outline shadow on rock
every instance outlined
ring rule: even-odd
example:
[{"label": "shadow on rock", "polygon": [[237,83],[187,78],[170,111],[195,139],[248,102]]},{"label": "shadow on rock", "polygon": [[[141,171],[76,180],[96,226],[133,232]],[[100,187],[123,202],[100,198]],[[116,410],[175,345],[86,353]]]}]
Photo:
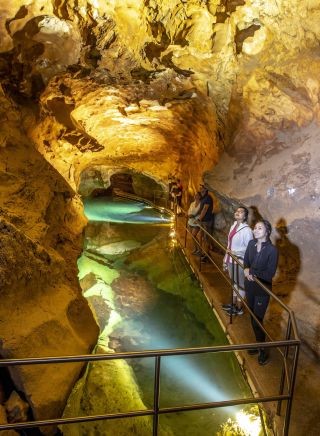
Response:
[{"label": "shadow on rock", "polygon": [[275,239],[274,243],[278,250],[279,254],[278,268],[276,278],[277,295],[284,298],[288,301],[292,292],[296,287],[299,273],[301,268],[301,256],[299,247],[292,242],[288,237],[289,231],[286,220],[284,218],[280,218],[277,223],[275,229],[278,235]]}]

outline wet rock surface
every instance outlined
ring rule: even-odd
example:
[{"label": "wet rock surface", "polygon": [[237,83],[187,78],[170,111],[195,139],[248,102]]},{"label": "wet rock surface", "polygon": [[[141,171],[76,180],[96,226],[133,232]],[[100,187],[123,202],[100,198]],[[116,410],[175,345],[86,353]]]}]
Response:
[{"label": "wet rock surface", "polygon": [[29,405],[24,401],[22,399],[16,391],[13,391],[8,399],[5,404],[5,408],[7,413],[7,418],[9,423],[22,422],[26,422],[28,419],[28,413]]},{"label": "wet rock surface", "polygon": [[147,280],[137,274],[130,274],[121,274],[119,278],[114,281],[112,285],[116,295],[116,306],[122,316],[138,315],[149,312],[156,303],[156,298],[151,285]]},{"label": "wet rock surface", "polygon": [[[61,178],[34,148],[26,136],[22,126],[22,114],[12,100],[1,95],[1,132],[6,139],[0,150],[1,160],[0,219],[1,242],[0,246],[1,320],[1,357],[16,358],[59,355],[88,352],[94,346],[98,331],[87,303],[80,293],[76,277],[76,258],[79,252],[81,241],[81,232],[85,222],[81,213],[82,209],[78,199]],[[58,369],[54,366],[38,367],[11,367],[10,374],[16,389],[23,392],[32,409],[34,417],[41,418],[57,417],[61,412],[67,396],[81,369],[78,364]],[[9,119],[3,121],[8,114]]]},{"label": "wet rock surface", "polygon": [[[4,406],[0,404],[0,423],[2,424],[6,424],[8,423],[7,418],[6,411]],[[18,436],[16,435],[20,434],[13,430],[4,430],[1,432],[3,436]]]},{"label": "wet rock surface", "polygon": [[[278,0],[273,2],[244,0],[138,1],[97,2],[92,0],[26,2],[17,0],[1,5],[0,32],[1,129],[0,134],[0,195],[2,244],[1,253],[1,291],[6,299],[9,293],[23,305],[31,293],[41,300],[37,307],[50,307],[48,288],[61,279],[64,291],[79,298],[76,263],[83,224],[80,200],[73,194],[77,189],[87,194],[96,188],[108,188],[115,173],[144,174],[164,187],[170,174],[180,176],[183,182],[185,203],[198,187],[204,171],[206,183],[220,200],[221,210],[216,225],[223,240],[230,221],[230,208],[240,202],[251,207],[253,219],[260,215],[269,219],[278,230],[273,234],[281,253],[276,291],[296,312],[303,342],[308,354],[319,357],[319,324],[316,313],[320,281],[317,265],[320,196],[319,177],[319,73],[320,7],[316,0]],[[95,173],[96,178],[90,186],[83,174]],[[139,191],[150,196],[150,191],[138,180]],[[43,155],[48,164],[35,153],[35,148]]]}]

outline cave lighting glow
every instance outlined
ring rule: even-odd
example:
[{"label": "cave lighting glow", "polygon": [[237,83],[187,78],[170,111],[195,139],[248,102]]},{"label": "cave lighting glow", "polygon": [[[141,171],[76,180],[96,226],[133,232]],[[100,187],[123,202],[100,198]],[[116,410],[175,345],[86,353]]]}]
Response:
[{"label": "cave lighting glow", "polygon": [[171,228],[169,235],[171,238],[175,238],[176,237],[176,233],[174,228]]},{"label": "cave lighting glow", "polygon": [[[197,364],[191,361],[189,356],[170,356],[162,359],[161,367],[174,376],[176,381],[178,381],[182,386],[186,386],[202,397],[204,401],[210,402],[215,401],[224,401],[230,399],[226,392],[217,387],[213,380],[206,375],[200,372]],[[155,350],[161,343],[161,349],[175,349],[179,345],[159,335],[152,327],[149,331]]]},{"label": "cave lighting glow", "polygon": [[[212,376],[201,371],[201,367],[191,358],[195,356],[171,356],[162,359],[161,368],[174,379],[174,383],[183,394],[183,387],[187,388],[189,393],[194,393],[198,398],[196,402],[226,401],[232,399],[232,394],[214,381],[219,376],[213,373]],[[101,221],[155,223],[157,216],[145,216],[145,213],[156,212],[148,206],[142,203],[123,201],[119,202],[112,200],[108,202],[102,198],[92,199],[87,203],[85,211],[88,218],[93,221],[97,220]],[[99,345],[104,346],[108,352],[109,335],[122,320],[121,316],[116,310],[111,284],[118,274],[115,270],[110,270],[83,255],[79,261],[80,278],[85,276],[89,271],[93,272],[100,278],[99,282],[85,292],[85,296],[98,295],[108,302],[112,309],[108,322],[99,339]],[[260,417],[240,409],[240,406],[231,406],[222,408],[227,413],[228,419],[222,426],[226,426],[239,429],[247,436],[258,436],[261,431]],[[149,334],[152,339],[151,343],[152,349],[172,349],[182,346],[160,334],[157,330],[149,326]],[[175,229],[171,227],[169,234],[171,244],[175,245],[176,241]],[[126,218],[134,213],[138,214],[134,221],[127,221]],[[116,247],[109,247],[112,251]],[[167,222],[171,221],[169,216]]]},{"label": "cave lighting glow", "polygon": [[246,435],[251,436],[259,436],[262,430],[261,425],[260,417],[246,412],[242,410],[240,412],[236,413],[236,422],[237,424]]},{"label": "cave lighting glow", "polygon": [[[190,361],[187,356],[171,356],[166,358],[162,358],[161,365],[162,369],[169,372],[182,387],[186,386],[195,393],[198,394],[203,402],[226,401],[232,399],[229,394],[215,384],[213,380],[205,374],[201,373],[197,364]],[[260,416],[256,415],[244,410],[239,410],[242,406],[237,406],[224,407],[223,410],[229,414],[228,423],[239,429],[247,436],[259,436],[262,429]],[[150,331],[153,340],[158,346],[161,342],[162,348],[169,349],[177,348],[177,345],[166,339],[158,335],[155,331]]]},{"label": "cave lighting glow", "polygon": [[142,202],[129,201],[127,200],[116,201],[111,198],[101,197],[96,198],[89,198],[84,200],[84,209],[86,217],[91,221],[106,222],[137,224],[166,224],[171,223],[172,217],[164,212],[159,215],[159,214],[156,210]]}]

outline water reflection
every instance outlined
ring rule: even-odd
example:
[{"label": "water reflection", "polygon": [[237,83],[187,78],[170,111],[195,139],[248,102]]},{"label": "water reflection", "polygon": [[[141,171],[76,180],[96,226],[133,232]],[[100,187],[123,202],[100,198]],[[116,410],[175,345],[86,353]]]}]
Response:
[{"label": "water reflection", "polygon": [[[143,204],[102,198],[85,201],[85,212],[90,221],[86,231],[85,250],[79,262],[79,277],[84,293],[95,309],[102,333],[98,344],[105,350],[127,351],[208,346],[226,344],[227,340],[218,322],[209,306],[180,249],[172,244],[171,226],[158,226],[157,223],[170,222],[170,218]],[[248,386],[243,378],[237,361],[231,352],[188,356],[175,356],[162,358],[161,369],[161,407],[198,402],[221,401],[252,396]],[[229,418],[235,419],[240,407],[232,407],[188,413],[161,416],[162,434],[187,435],[210,435],[218,433]],[[129,360],[128,364],[133,369],[141,398],[146,407],[153,407],[154,358]],[[104,428],[108,428],[109,423],[104,423]],[[90,398],[91,407],[95,401]]]},{"label": "water reflection", "polygon": [[84,200],[85,213],[89,221],[112,222],[136,224],[166,224],[171,222],[171,216],[163,211],[161,213],[153,208],[144,203],[108,197],[97,197],[95,198],[88,198]]}]

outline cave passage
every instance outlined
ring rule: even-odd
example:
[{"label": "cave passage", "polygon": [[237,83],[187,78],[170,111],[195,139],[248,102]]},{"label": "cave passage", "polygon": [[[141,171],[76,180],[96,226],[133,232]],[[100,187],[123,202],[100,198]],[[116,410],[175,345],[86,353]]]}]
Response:
[{"label": "cave passage", "polygon": [[[80,284],[96,316],[101,330],[96,352],[127,351],[207,346],[227,344],[227,340],[198,283],[174,238],[170,217],[142,203],[108,197],[86,198],[84,204],[89,223],[86,229],[84,251],[78,263]],[[218,353],[214,354],[162,358],[160,408],[195,402],[220,401],[251,396],[250,390],[242,375],[238,362],[232,353]],[[117,361],[90,364],[85,377],[77,384],[76,393],[70,396],[65,416],[88,413],[86,402],[90,403],[90,413],[110,413],[126,410],[137,410],[142,405],[152,407],[153,395],[154,359],[142,359],[132,359],[116,367]],[[224,429],[239,425],[239,415],[259,415],[253,405],[160,416],[161,435],[203,435],[216,434]],[[95,434],[99,435],[116,428],[116,434],[149,434],[147,424],[136,433],[139,423],[133,424],[133,419],[128,419],[126,425],[123,419],[113,428],[114,422],[100,422],[95,424]],[[93,424],[83,424],[76,430],[80,435],[92,428]],[[259,435],[258,417],[255,421],[256,430],[251,429],[251,435]],[[70,426],[65,426],[63,434],[72,435]],[[129,393],[130,401],[125,397],[131,389],[136,395]],[[133,396],[141,402],[131,400]],[[123,425],[129,426],[121,431]]]}]

